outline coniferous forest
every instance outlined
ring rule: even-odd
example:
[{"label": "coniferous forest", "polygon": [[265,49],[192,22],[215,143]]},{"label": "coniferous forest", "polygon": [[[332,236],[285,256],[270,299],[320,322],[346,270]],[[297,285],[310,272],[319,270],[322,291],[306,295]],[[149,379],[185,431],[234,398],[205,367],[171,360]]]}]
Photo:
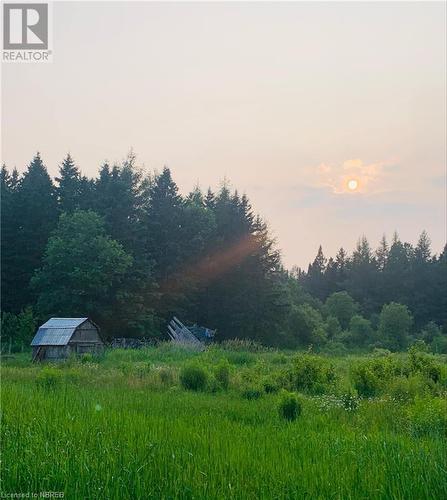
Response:
[{"label": "coniferous forest", "polygon": [[326,257],[320,247],[314,261],[305,269],[286,270],[267,226],[251,206],[248,197],[223,183],[218,191],[195,189],[184,197],[180,193],[168,167],[157,173],[145,174],[136,165],[135,155],[131,154],[119,165],[103,163],[96,179],[84,177],[70,154],[62,161],[57,178],[51,179],[40,155],[36,154],[22,176],[3,165],[1,177],[1,285],[3,350],[22,350],[28,346],[37,324],[52,316],[72,317],[89,316],[100,326],[106,338],[121,337],[164,339],[167,322],[174,314],[186,322],[201,324],[218,330],[217,340],[248,339],[270,346],[293,348],[301,347],[340,353],[353,349],[385,348],[391,350],[404,350],[415,340],[423,340],[434,352],[447,353],[447,253],[433,254],[428,233],[422,232],[416,245],[401,241],[397,233],[375,245],[361,235],[354,250],[341,248],[335,256]]}]

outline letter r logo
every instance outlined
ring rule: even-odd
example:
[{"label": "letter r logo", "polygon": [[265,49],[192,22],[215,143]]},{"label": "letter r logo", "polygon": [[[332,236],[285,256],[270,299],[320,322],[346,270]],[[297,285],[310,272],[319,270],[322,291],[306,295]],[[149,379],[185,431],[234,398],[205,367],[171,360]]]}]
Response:
[{"label": "letter r logo", "polygon": [[10,50],[16,50],[37,49],[44,50],[48,49],[48,4],[40,4],[24,3],[20,4],[14,3],[3,4],[3,49]]}]

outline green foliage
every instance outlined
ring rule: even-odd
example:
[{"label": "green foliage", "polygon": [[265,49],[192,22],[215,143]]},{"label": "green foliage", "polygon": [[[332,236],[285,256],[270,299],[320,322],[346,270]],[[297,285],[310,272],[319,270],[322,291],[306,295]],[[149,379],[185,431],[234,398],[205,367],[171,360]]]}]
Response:
[{"label": "green foliage", "polygon": [[347,292],[344,291],[340,292],[336,292],[330,295],[327,299],[325,303],[325,307],[329,315],[337,319],[342,329],[347,329],[349,325],[351,319],[358,310],[358,306],[350,295]]},{"label": "green foliage", "polygon": [[81,357],[81,363],[90,363],[94,361],[94,357],[93,357],[92,353],[83,353]]},{"label": "green foliage", "polygon": [[359,315],[354,315],[351,319],[349,325],[350,338],[352,345],[359,346],[363,346],[368,343],[372,342],[374,334],[370,321],[366,319]]},{"label": "green foliage", "polygon": [[183,367],[180,372],[180,380],[182,387],[188,390],[197,391],[202,391],[206,388],[208,380],[208,374],[206,370],[202,367],[196,364],[190,364]]},{"label": "green foliage", "polygon": [[335,316],[329,315],[326,319],[325,324],[325,328],[328,339],[333,339],[337,337],[341,334],[342,330],[339,321]]},{"label": "green foliage", "polygon": [[2,345],[2,350],[5,352],[15,352],[22,351],[28,347],[35,333],[37,322],[34,316],[31,308],[27,308],[16,315],[15,314],[6,312],[2,314],[1,321]]},{"label": "green foliage", "polygon": [[301,402],[294,393],[283,391],[281,395],[278,407],[278,411],[281,418],[290,421],[294,421],[297,417],[301,415],[302,410],[302,406]]},{"label": "green foliage", "polygon": [[278,392],[279,390],[279,384],[277,380],[274,377],[270,376],[266,376],[263,381],[262,383],[264,390],[267,394],[273,394]]},{"label": "green foliage", "polygon": [[427,378],[436,383],[441,379],[441,366],[434,361],[433,357],[426,353],[427,347],[423,341],[420,341],[408,349],[410,370],[414,373],[420,372]]},{"label": "green foliage", "polygon": [[169,386],[173,384],[174,380],[174,375],[173,371],[171,367],[162,367],[158,370],[158,374],[161,382],[164,386]]},{"label": "green foliage", "polygon": [[431,321],[422,329],[421,333],[421,337],[426,343],[430,343],[434,340],[433,339],[441,335],[442,335],[442,330],[435,322]]},{"label": "green foliage", "polygon": [[[211,372],[228,352],[216,346],[204,352],[192,352],[162,344],[139,350],[108,350],[98,363],[83,363],[79,357],[57,366],[32,364],[28,352],[2,360],[2,460],[9,465],[2,468],[2,487],[7,491],[28,491],[30,478],[49,477],[67,498],[121,498],[124,491],[133,498],[159,497],[176,498],[178,491],[189,491],[194,498],[227,498],[231,486],[233,496],[250,499],[254,483],[266,498],[332,498],[335,489],[342,498],[444,498],[447,493],[444,470],[447,463],[443,374],[438,382],[429,379],[422,371],[412,372],[409,353],[332,358],[331,363],[337,376],[324,395],[295,396],[304,408],[293,425],[280,425],[294,415],[294,404],[284,404],[285,414],[280,409],[281,396],[262,391],[265,380],[273,381],[293,364],[296,353],[264,351],[255,354],[255,363],[231,366],[233,392],[216,389],[213,378],[206,391],[180,391],[181,383],[177,375],[182,366],[199,365]],[[360,400],[352,390],[351,368],[354,363],[383,363],[376,373],[388,375],[379,398]],[[417,351],[442,366],[445,358]],[[18,475],[17,470],[28,470],[29,476]],[[368,473],[358,474],[359,462]],[[70,472],[67,476],[67,455],[70,459]],[[45,461],[41,457],[41,450],[45,450]],[[297,481],[297,463],[301,464]],[[161,381],[163,371],[169,376]],[[385,462],[389,473],[383,474]],[[256,482],[247,484],[247,477]]]},{"label": "green foliage", "polygon": [[374,397],[386,393],[390,394],[399,399],[406,400],[414,398],[417,394],[422,395],[428,391],[441,392],[441,384],[445,384],[445,374],[440,363],[435,360],[433,356],[419,350],[417,345],[409,349],[408,357],[404,358],[393,355],[378,356],[363,360],[354,364],[351,369],[354,386],[361,397]]},{"label": "green foliage", "polygon": [[287,387],[291,389],[310,393],[311,394],[320,394],[328,391],[335,381],[336,377],[333,365],[326,359],[320,356],[308,354],[297,354],[292,361],[292,366],[284,370],[282,375],[283,383]]},{"label": "green foliage", "polygon": [[41,387],[47,390],[54,389],[62,383],[63,377],[63,373],[58,369],[54,367],[50,366],[46,366],[42,368],[37,377],[37,384]]},{"label": "green foliage", "polygon": [[447,400],[444,398],[425,397],[425,398],[416,397],[414,403],[408,408],[407,413],[412,432],[417,436],[426,435],[439,435],[445,437],[447,436]]},{"label": "green foliage", "polygon": [[386,384],[386,392],[396,401],[405,403],[414,401],[416,397],[429,395],[432,390],[430,382],[421,374],[415,374],[407,377],[403,376],[393,378]]},{"label": "green foliage", "polygon": [[359,399],[356,395],[351,392],[349,392],[341,395],[340,400],[343,407],[346,411],[351,412],[355,412],[358,408],[360,403]]},{"label": "green foliage", "polygon": [[443,354],[447,354],[447,335],[440,335],[438,336],[433,338],[431,345],[431,348],[434,353]]},{"label": "green foliage", "polygon": [[28,306],[33,305],[35,298],[29,286],[30,280],[34,272],[39,267],[50,234],[56,225],[58,217],[57,200],[54,185],[38,152],[21,178],[13,175],[8,181],[4,190],[2,184],[2,194],[8,195],[1,199],[2,213],[2,309],[9,312],[17,313]]},{"label": "green foliage", "polygon": [[307,304],[293,307],[289,313],[288,322],[288,329],[296,345],[306,346],[314,344],[319,345],[323,344],[326,340],[326,334],[324,330],[324,324],[320,313],[311,306]]},{"label": "green foliage", "polygon": [[32,281],[34,288],[39,294],[37,306],[42,315],[56,315],[64,317],[83,316],[90,316],[100,325],[105,333],[111,335],[126,328],[130,334],[136,321],[151,321],[150,311],[134,310],[138,300],[133,300],[132,288],[136,285],[132,267],[133,258],[126,253],[121,245],[106,235],[102,219],[94,212],[75,211],[72,215],[62,214],[57,228],[48,243],[42,267],[36,273]]},{"label": "green foliage", "polygon": [[224,390],[228,389],[230,382],[230,368],[229,364],[227,360],[221,360],[215,368],[214,371],[214,376],[220,387],[224,389]]},{"label": "green foliage", "polygon": [[[182,197],[169,169],[146,176],[137,165],[135,155],[131,152],[121,164],[103,164],[96,180],[83,177],[70,154],[62,161],[55,187],[39,154],[35,156],[23,176],[2,166],[1,175],[1,253],[2,307],[5,312],[17,314],[31,304],[42,318],[52,315],[92,315],[107,336],[160,337],[165,332],[165,323],[174,313],[190,321],[218,328],[218,340],[230,340],[237,337],[257,345],[240,347],[244,353],[261,352],[261,345],[291,348],[312,345],[327,352],[342,352],[341,343],[352,349],[380,346],[395,350],[405,350],[411,338],[421,337],[436,352],[447,352],[446,328],[447,324],[447,251],[433,257],[428,234],[422,231],[416,247],[405,243],[395,234],[390,246],[383,237],[377,252],[373,251],[366,237],[361,238],[350,256],[342,247],[334,258],[326,258],[321,247],[306,273],[297,269],[288,273],[282,267],[279,254],[264,222],[253,210],[247,197],[231,190],[227,182],[214,194],[210,189],[206,195],[198,188]],[[9,342],[12,350],[22,349],[20,343]],[[411,314],[416,319],[413,333]]]},{"label": "green foliage", "polygon": [[250,400],[254,400],[258,399],[263,396],[262,395],[263,393],[261,389],[257,387],[248,387],[243,390],[241,396],[245,399]]},{"label": "green foliage", "polygon": [[404,374],[404,367],[402,363],[399,363],[397,359],[391,356],[381,356],[366,360],[356,363],[352,368],[352,376],[355,388],[360,396],[365,397],[373,397],[379,395],[387,382],[393,377]]},{"label": "green foliage", "polygon": [[383,306],[380,316],[379,329],[378,333],[385,346],[393,350],[398,350],[405,347],[408,341],[408,337],[413,320],[407,306],[393,302]]}]

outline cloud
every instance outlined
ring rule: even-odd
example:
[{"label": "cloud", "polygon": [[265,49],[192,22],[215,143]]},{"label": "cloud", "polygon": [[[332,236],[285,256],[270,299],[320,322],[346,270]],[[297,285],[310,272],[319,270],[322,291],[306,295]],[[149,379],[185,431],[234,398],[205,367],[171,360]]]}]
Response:
[{"label": "cloud", "polygon": [[[346,193],[353,194],[365,193],[370,194],[381,192],[385,189],[385,185],[384,180],[387,173],[386,171],[387,167],[393,166],[396,162],[384,161],[367,164],[360,159],[349,159],[340,164],[330,164],[322,163],[316,168],[317,174],[317,186],[329,188],[335,194],[342,194]],[[357,188],[354,190],[349,189],[348,183],[355,180]]]}]

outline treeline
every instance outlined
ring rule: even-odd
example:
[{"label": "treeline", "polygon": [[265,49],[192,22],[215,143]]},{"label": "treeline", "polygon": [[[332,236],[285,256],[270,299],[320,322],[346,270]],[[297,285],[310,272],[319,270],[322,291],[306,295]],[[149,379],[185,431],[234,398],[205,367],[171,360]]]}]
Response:
[{"label": "treeline", "polygon": [[267,341],[283,313],[284,305],[279,302],[282,291],[280,259],[263,221],[254,214],[247,198],[223,184],[219,191],[202,193],[198,187],[182,198],[168,168],[157,174],[144,175],[135,165],[135,156],[129,155],[121,165],[103,164],[96,179],[83,177],[69,154],[64,160],[54,185],[38,153],[21,176],[2,167],[2,310],[16,314],[31,305],[40,321],[49,316],[90,316],[101,326],[107,337],[122,336],[147,337],[165,335],[166,322],[174,313],[185,322],[191,321],[218,329],[220,338],[243,337]]},{"label": "treeline", "polygon": [[360,306],[363,313],[369,316],[379,313],[383,305],[393,301],[407,305],[411,311],[415,321],[416,328],[420,328],[432,320],[440,325],[447,326],[447,256],[446,249],[438,256],[432,255],[429,236],[423,230],[415,247],[401,240],[395,232],[390,245],[384,235],[378,248],[373,251],[366,237],[360,238],[351,256],[341,247],[335,258],[325,259],[321,245],[314,260],[309,266],[306,273],[299,269],[294,269],[295,276],[309,294],[323,301],[335,292],[346,291]]},{"label": "treeline", "polygon": [[306,273],[299,270],[289,273],[282,267],[280,256],[264,222],[253,210],[247,197],[231,190],[225,182],[217,192],[196,188],[186,196],[181,196],[168,168],[159,173],[144,174],[136,165],[135,155],[131,154],[120,164],[103,164],[96,179],[84,177],[70,155],[63,160],[54,183],[37,153],[22,176],[3,165],[1,173],[2,240],[1,249],[2,348],[16,349],[28,345],[36,324],[52,316],[89,316],[100,325],[106,337],[143,337],[165,338],[166,323],[174,313],[185,322],[202,324],[218,330],[218,339],[247,338],[269,345],[295,348],[312,345],[317,349],[384,347],[392,349],[402,349],[414,338],[423,338],[438,350],[444,349],[446,325],[445,289],[446,285],[446,253],[432,257],[428,237],[424,232],[416,248],[400,242],[396,235],[390,249],[384,241],[380,250],[374,253],[364,238],[350,257],[342,249],[335,259],[326,260],[321,251]]}]

